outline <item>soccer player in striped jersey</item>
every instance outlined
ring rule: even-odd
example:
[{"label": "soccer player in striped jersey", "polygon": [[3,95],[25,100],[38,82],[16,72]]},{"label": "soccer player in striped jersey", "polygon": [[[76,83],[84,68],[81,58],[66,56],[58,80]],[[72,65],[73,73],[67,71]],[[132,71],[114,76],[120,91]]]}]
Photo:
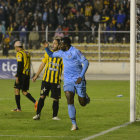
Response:
[{"label": "soccer player in striped jersey", "polygon": [[20,100],[20,90],[22,90],[22,93],[30,100],[35,104],[35,109],[37,109],[37,102],[27,90],[29,90],[30,74],[30,53],[23,49],[23,46],[21,42],[19,41],[15,41],[14,45],[15,49],[17,52],[16,56],[17,60],[17,71],[15,85],[14,84],[15,92],[15,98],[17,106],[17,108],[10,111],[19,112],[21,111]]},{"label": "soccer player in striped jersey", "polygon": [[77,93],[80,105],[84,106],[90,102],[90,98],[87,96],[86,91],[86,87],[85,74],[89,64],[88,60],[85,57],[80,51],[71,45],[71,41],[69,37],[65,37],[61,39],[60,48],[61,50],[54,52],[50,51],[48,47],[45,48],[46,51],[49,56],[53,58],[54,57],[58,57],[63,59],[64,69],[64,89],[67,100],[68,106],[68,110],[69,116],[72,122],[72,126],[71,131],[76,130],[78,129],[76,121],[76,110],[74,104],[74,99],[75,89]]},{"label": "soccer player in striped jersey", "polygon": [[[59,100],[61,97],[61,85],[60,87],[61,80],[61,76],[63,68],[63,63],[62,58],[55,58],[49,57],[47,53],[45,53],[44,57],[40,66],[37,73],[36,74],[33,78],[33,82],[36,81],[37,77],[39,76],[41,72],[44,68],[46,66],[43,78],[41,87],[40,98],[38,102],[37,110],[36,115],[32,118],[35,120],[39,120],[40,118],[41,111],[44,105],[44,101],[46,97],[47,96],[49,95],[49,91],[51,91],[51,98],[53,98],[53,106],[52,104],[53,111],[53,115],[52,119],[55,120],[59,120],[58,116],[59,104]],[[52,48],[51,48],[53,52],[57,51],[60,43],[60,40],[58,39],[54,39]],[[42,43],[44,47],[48,46],[48,43],[46,41],[42,41],[44,42]]]}]

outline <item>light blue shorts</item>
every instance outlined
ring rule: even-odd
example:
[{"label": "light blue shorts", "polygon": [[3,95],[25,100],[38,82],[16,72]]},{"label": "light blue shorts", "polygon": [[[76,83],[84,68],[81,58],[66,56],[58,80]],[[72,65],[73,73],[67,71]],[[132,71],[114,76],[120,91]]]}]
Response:
[{"label": "light blue shorts", "polygon": [[84,97],[86,96],[86,81],[84,80],[82,80],[80,84],[75,84],[75,82],[72,82],[64,83],[63,89],[65,90],[63,91],[69,91],[74,93],[74,95],[76,90],[76,93],[79,95],[77,96]]}]

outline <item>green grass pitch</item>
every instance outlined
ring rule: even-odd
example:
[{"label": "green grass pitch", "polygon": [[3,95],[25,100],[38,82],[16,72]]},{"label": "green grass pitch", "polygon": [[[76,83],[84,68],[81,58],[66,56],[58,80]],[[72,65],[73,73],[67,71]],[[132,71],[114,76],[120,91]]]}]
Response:
[{"label": "green grass pitch", "polygon": [[[79,105],[77,95],[75,95],[75,105],[76,109],[77,123],[80,130],[72,132],[70,130],[71,126],[71,122],[68,116],[67,104],[63,89],[62,90],[62,97],[60,101],[60,106],[58,115],[61,119],[60,121],[56,121],[52,120],[52,99],[47,97],[45,101],[44,107],[42,111],[41,118],[39,121],[35,121],[31,118],[35,115],[34,107],[33,103],[28,100],[24,95],[21,95],[21,102],[22,112],[11,112],[10,110],[16,108],[14,97],[14,90],[13,86],[14,84],[14,80],[2,80],[1,78],[0,83],[0,140],[37,140],[41,139],[54,140],[61,140],[65,139],[70,140],[79,140],[86,137],[96,134],[100,132],[122,124],[129,122],[129,81],[87,81],[87,92],[91,99],[91,102],[86,107],[82,107]],[[94,139],[97,140],[139,140],[140,136],[139,129],[140,131],[140,123],[137,122],[124,128],[121,128],[117,130],[96,138]],[[31,80],[30,88],[30,92],[38,101],[40,93],[41,80],[39,80],[33,84]],[[124,97],[116,97],[121,94]]]}]

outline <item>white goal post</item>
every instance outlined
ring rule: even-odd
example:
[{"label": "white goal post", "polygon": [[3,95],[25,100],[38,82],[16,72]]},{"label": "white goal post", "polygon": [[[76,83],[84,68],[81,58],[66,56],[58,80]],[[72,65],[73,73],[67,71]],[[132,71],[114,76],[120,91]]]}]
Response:
[{"label": "white goal post", "polygon": [[136,73],[136,61],[135,57],[136,53],[136,0],[131,0],[130,3],[130,122],[134,122],[136,119],[136,104],[135,106],[136,100],[136,75],[135,77]]},{"label": "white goal post", "polygon": [[137,120],[140,120],[140,0],[131,0],[130,4],[130,122],[133,122]]}]

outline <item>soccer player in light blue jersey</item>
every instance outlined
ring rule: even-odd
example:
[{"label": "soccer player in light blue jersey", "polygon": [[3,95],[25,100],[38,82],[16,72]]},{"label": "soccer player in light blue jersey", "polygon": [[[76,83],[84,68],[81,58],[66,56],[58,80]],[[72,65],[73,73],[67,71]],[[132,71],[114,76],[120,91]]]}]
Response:
[{"label": "soccer player in light blue jersey", "polygon": [[[56,52],[51,52],[47,46],[48,46],[47,44],[45,49],[47,53],[50,57],[60,57],[63,59],[64,69],[64,87],[63,85],[64,90],[67,100],[68,106],[68,110],[69,116],[72,122],[72,126],[71,130],[76,130],[78,129],[76,121],[76,110],[74,104],[74,100],[75,90],[78,95],[78,97],[80,105],[84,106],[91,101],[90,100],[90,99],[86,93],[86,87],[85,74],[87,70],[89,63],[88,61],[82,53],[77,49],[71,45],[71,39],[70,41],[69,37],[65,37],[61,39],[60,50]],[[82,65],[83,63],[83,67]]]}]

